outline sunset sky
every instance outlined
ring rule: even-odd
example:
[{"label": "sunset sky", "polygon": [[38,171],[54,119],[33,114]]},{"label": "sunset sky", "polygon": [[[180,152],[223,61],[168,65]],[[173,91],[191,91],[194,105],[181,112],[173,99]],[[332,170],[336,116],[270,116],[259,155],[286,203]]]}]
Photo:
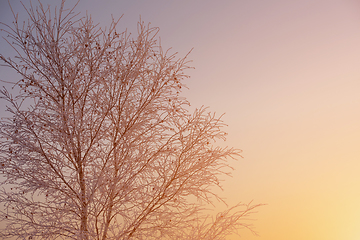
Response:
[{"label": "sunset sky", "polygon": [[[360,0],[239,0],[235,1],[185,0],[81,0],[75,10],[92,15],[94,22],[100,22],[103,27],[111,21],[111,13],[115,19],[123,15],[119,25],[119,31],[126,28],[135,33],[140,14],[142,20],[160,28],[161,43],[165,49],[172,47],[172,52],[179,52],[179,57],[184,56],[192,49],[189,59],[194,68],[186,73],[192,77],[185,81],[189,89],[183,92],[193,107],[209,106],[209,110],[220,114],[225,113],[223,120],[228,124],[226,145],[242,149],[244,158],[232,163],[235,170],[232,178],[224,178],[224,194],[230,206],[240,202],[265,203],[252,217],[254,226],[260,236],[255,236],[245,230],[241,231],[241,237],[233,236],[228,240],[360,240]],[[7,0],[0,0],[0,21],[10,23],[12,19]],[[18,0],[11,0],[14,10],[20,13],[20,17],[26,17]],[[0,39],[0,52],[6,55],[9,47]],[[47,4],[61,3],[60,0],[41,1]],[[2,77],[11,75],[1,67]],[[73,2],[69,0],[65,6],[72,6]],[[22,0],[27,6],[29,1]]]}]

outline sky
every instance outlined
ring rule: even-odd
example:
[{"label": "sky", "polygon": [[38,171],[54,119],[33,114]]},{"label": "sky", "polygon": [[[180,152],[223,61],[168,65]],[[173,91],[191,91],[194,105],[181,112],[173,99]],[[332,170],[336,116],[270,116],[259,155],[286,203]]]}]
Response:
[{"label": "sky", "polygon": [[[115,19],[123,15],[118,29],[134,31],[139,18],[160,29],[161,43],[165,49],[169,48],[183,56],[193,49],[189,57],[194,68],[186,73],[192,77],[185,82],[189,89],[183,92],[193,107],[209,106],[209,110],[220,114],[225,113],[223,120],[229,125],[225,130],[229,133],[226,145],[242,149],[244,157],[230,164],[235,168],[232,178],[224,177],[224,195],[230,206],[240,202],[265,203],[252,217],[254,226],[260,236],[255,236],[246,230],[240,231],[241,237],[231,236],[228,240],[356,240],[360,239],[360,53],[360,0],[253,0],[249,1],[179,0],[168,1],[162,0],[81,0],[76,9],[84,14],[91,14],[94,21],[104,26],[110,22],[112,14]],[[7,0],[0,0],[0,22],[12,22]],[[11,0],[14,10],[20,13],[20,17],[26,17],[18,0]],[[0,53],[9,53],[7,45],[0,39]],[[3,77],[11,74],[2,68],[0,73]],[[60,0],[42,2],[54,4]],[[68,0],[67,7],[73,3]]]}]

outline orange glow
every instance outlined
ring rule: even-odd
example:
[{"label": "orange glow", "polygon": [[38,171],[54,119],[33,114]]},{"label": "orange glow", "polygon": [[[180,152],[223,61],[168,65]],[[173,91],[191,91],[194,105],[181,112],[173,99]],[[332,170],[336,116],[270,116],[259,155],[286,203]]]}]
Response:
[{"label": "orange glow", "polygon": [[[78,7],[83,13],[88,10],[95,22],[109,23],[111,13],[116,18],[125,14],[119,26],[134,31],[139,14],[144,21],[160,28],[161,41],[164,47],[171,47],[182,56],[194,48],[189,58],[196,69],[187,72],[191,77],[186,84],[190,89],[183,92],[193,107],[210,106],[210,110],[226,114],[223,119],[230,126],[226,129],[229,134],[226,145],[242,149],[244,158],[234,162],[234,178],[225,178],[224,187],[229,205],[244,202],[265,203],[253,217],[256,221],[252,222],[260,237],[254,236],[245,230],[239,232],[242,237],[232,236],[228,240],[360,240],[360,41],[360,4],[353,0],[303,0],[287,1],[283,0],[265,1],[110,1],[82,0]],[[0,21],[9,22],[11,17],[8,13],[6,0],[0,3]],[[8,51],[0,41],[0,53]],[[13,4],[20,10],[17,0]],[[43,2],[54,3],[49,0]]]}]

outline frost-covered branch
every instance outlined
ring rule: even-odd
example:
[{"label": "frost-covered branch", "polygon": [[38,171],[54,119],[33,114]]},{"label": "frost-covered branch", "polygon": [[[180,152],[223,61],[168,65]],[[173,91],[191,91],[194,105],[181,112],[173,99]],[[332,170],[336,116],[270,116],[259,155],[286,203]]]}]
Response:
[{"label": "frost-covered branch", "polygon": [[220,179],[223,174],[229,174],[231,169],[228,160],[239,156],[241,150],[217,147],[216,141],[225,139],[224,124],[220,117],[208,112],[206,108],[199,108],[190,114],[187,100],[181,96],[181,90],[185,87],[183,80],[188,77],[184,72],[189,69],[187,57],[181,58],[162,49],[158,42],[158,29],[139,21],[137,35],[133,37],[125,31],[117,32],[117,21],[113,21],[107,30],[99,28],[89,16],[78,18],[73,9],[66,10],[63,0],[61,6],[54,11],[41,5],[26,9],[30,19],[22,25],[15,19],[14,26],[4,25],[10,45],[17,51],[15,58],[0,57],[2,64],[13,69],[21,79],[6,81],[13,83],[13,90],[1,89],[2,99],[7,102],[10,116],[0,121],[0,167],[1,181],[0,202],[4,207],[0,208],[0,218],[5,224],[0,233],[0,238],[40,239],[187,239],[191,236],[201,239],[221,239],[242,226],[249,227],[243,221],[257,205],[248,205],[244,211],[238,211],[236,206],[222,213],[211,224],[203,211],[206,204],[213,204],[216,200],[224,201],[214,191],[214,187],[221,187]]}]

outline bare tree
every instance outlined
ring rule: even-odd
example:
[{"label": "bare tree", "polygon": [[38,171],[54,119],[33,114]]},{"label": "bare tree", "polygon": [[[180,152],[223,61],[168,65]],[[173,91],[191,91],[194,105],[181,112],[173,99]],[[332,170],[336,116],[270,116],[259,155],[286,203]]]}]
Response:
[{"label": "bare tree", "polygon": [[0,202],[3,206],[0,215],[3,226],[0,238],[38,239],[220,239],[242,227],[250,227],[244,221],[257,205],[239,205],[218,214],[214,221],[203,212],[205,205],[222,199],[214,193],[214,186],[221,187],[219,177],[232,169],[226,160],[240,155],[240,150],[217,147],[214,141],[224,139],[223,121],[202,107],[191,114],[188,109],[189,103],[179,95],[183,86],[184,70],[189,69],[187,59],[163,51],[157,40],[158,29],[139,22],[137,36],[133,38],[126,32],[118,33],[116,29],[117,21],[113,21],[106,31],[93,24],[91,17],[78,18],[73,9],[65,10],[63,1],[60,7],[54,11],[43,6],[25,8],[30,20],[20,24],[16,14],[13,26],[4,24],[8,42],[16,52],[16,58],[0,57],[2,64],[16,71],[21,79],[12,86],[20,91],[14,95],[4,87],[1,95],[8,103],[7,111],[12,115],[0,122],[0,169],[1,177]]}]

